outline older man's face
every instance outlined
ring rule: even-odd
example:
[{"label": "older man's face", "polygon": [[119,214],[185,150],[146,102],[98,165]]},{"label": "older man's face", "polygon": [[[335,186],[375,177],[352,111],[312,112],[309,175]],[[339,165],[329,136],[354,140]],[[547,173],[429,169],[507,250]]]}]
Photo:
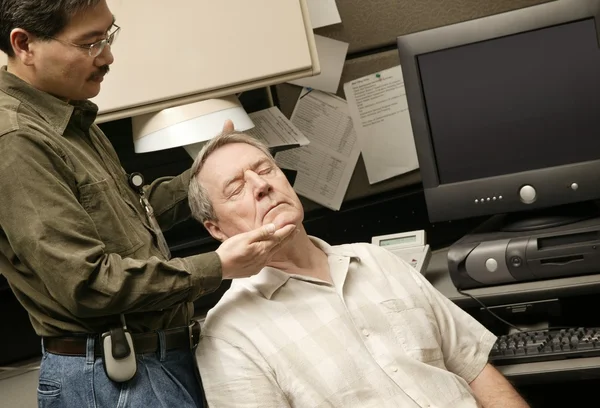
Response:
[{"label": "older man's face", "polygon": [[303,219],[303,209],[298,197],[285,176],[275,163],[260,150],[246,143],[232,143],[219,148],[209,156],[198,176],[200,182],[207,190],[219,221],[207,221],[205,225],[212,235],[222,240],[239,233],[248,231],[273,222],[278,228],[288,224],[300,224]]}]

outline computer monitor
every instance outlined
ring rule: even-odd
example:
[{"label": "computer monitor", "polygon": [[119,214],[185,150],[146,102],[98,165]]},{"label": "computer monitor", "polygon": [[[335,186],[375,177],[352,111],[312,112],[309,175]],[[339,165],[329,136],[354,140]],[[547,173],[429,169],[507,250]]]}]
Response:
[{"label": "computer monitor", "polygon": [[397,41],[415,142],[430,221],[435,222],[495,214],[519,212],[593,201],[600,198],[600,50],[599,46],[600,0],[559,0],[518,10],[399,37]]}]

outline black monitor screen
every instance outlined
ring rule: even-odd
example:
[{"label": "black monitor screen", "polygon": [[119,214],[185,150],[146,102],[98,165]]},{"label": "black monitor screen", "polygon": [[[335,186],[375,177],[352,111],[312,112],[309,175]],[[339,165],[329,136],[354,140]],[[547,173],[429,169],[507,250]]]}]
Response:
[{"label": "black monitor screen", "polygon": [[600,53],[594,19],[589,19],[420,55],[417,60],[421,78],[440,184],[452,183],[592,160],[600,159]]}]

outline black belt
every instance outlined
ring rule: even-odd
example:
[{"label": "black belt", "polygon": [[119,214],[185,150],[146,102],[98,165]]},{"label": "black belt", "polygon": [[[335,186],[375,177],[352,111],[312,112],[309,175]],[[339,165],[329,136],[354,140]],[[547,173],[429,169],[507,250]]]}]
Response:
[{"label": "black belt", "polygon": [[[69,356],[87,356],[87,339],[89,335],[81,336],[43,337],[43,344],[46,351],[53,354]],[[191,350],[198,344],[200,337],[200,326],[199,322],[195,321],[188,326],[164,330],[165,349],[168,350],[178,349]],[[131,333],[135,351],[138,354],[153,353],[159,351],[159,336],[157,332],[148,332],[144,333]],[[96,338],[94,352],[97,357],[102,356],[102,352],[101,335],[93,334]]]}]

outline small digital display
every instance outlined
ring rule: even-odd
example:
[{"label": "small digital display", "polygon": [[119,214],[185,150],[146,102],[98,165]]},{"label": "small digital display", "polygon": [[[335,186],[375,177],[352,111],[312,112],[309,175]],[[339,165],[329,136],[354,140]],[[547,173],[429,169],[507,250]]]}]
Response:
[{"label": "small digital display", "polygon": [[416,235],[408,236],[380,240],[378,245],[383,246],[387,246],[403,244],[410,243],[415,243],[417,238]]}]

